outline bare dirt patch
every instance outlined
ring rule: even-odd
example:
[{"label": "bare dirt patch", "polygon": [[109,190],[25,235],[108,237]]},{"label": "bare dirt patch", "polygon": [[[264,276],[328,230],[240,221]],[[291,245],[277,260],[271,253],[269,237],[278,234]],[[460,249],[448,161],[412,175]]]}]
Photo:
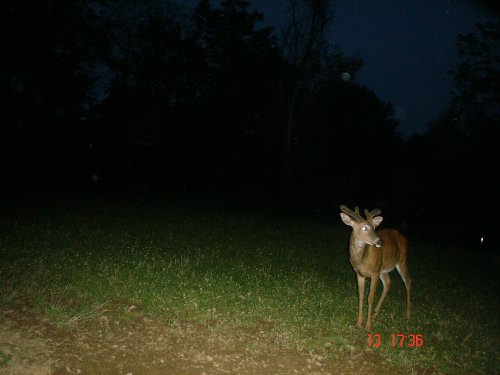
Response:
[{"label": "bare dirt patch", "polygon": [[0,310],[0,374],[192,374],[359,374],[404,373],[388,363],[382,363],[380,358],[371,353],[346,354],[343,358],[331,359],[317,354],[292,351],[271,347],[272,343],[261,341],[256,333],[235,330],[230,333],[222,333],[211,326],[182,322],[173,322],[169,325],[148,318],[138,311],[131,314],[131,319],[125,319],[110,311],[104,312],[94,319],[75,323],[66,327],[56,327],[46,319],[38,318],[34,311]]}]

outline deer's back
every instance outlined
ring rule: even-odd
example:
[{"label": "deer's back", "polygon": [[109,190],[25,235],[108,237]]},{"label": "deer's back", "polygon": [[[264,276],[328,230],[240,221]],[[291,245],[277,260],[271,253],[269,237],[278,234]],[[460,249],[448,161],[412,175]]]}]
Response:
[{"label": "deer's back", "polygon": [[383,241],[383,245],[381,249],[382,257],[383,268],[390,267],[391,269],[400,262],[401,259],[406,258],[407,246],[407,240],[405,236],[395,229],[383,229],[378,232],[378,234]]}]

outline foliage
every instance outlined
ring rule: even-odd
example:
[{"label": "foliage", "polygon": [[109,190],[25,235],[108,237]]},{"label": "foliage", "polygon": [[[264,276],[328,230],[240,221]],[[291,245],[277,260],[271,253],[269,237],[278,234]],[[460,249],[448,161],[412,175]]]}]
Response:
[{"label": "foliage", "polygon": [[15,107],[17,117],[8,119],[26,122],[28,126],[43,123],[43,119],[60,123],[73,121],[89,103],[89,90],[94,78],[91,69],[100,50],[102,41],[98,36],[100,23],[96,21],[90,25],[85,21],[96,16],[85,0],[70,3],[56,0],[45,1],[26,1],[2,5],[2,12],[4,32],[2,33],[4,49],[8,51],[2,65],[2,78],[6,85],[4,93],[11,92],[7,97]]},{"label": "foliage", "polygon": [[455,100],[459,112],[470,131],[481,126],[479,122],[499,123],[500,117],[500,111],[498,107],[500,100],[500,23],[488,23],[484,24],[476,24],[477,32],[459,36],[457,44],[458,51],[466,59],[458,67],[454,73],[455,86],[457,91]]},{"label": "foliage", "polygon": [[[458,36],[457,48],[464,59],[454,73],[456,89],[455,95],[448,108],[439,118],[429,124],[428,132],[424,135],[410,140],[406,149],[407,164],[411,172],[403,174],[408,182],[402,189],[409,192],[409,201],[414,207],[409,211],[418,211],[422,214],[421,221],[427,223],[427,231],[434,231],[436,236],[446,236],[458,243],[472,241],[478,246],[480,237],[490,242],[490,249],[494,248],[499,240],[494,224],[495,214],[500,207],[497,191],[500,181],[498,175],[491,172],[496,169],[496,161],[500,156],[500,113],[498,107],[500,96],[500,87],[499,24],[476,25],[479,32]],[[443,223],[442,217],[433,213],[437,207],[455,219]],[[479,221],[475,214],[479,212],[482,217]]]},{"label": "foliage", "polygon": [[[102,20],[86,0],[68,2],[56,0],[1,2],[2,45],[5,52],[0,68],[1,89],[0,96],[3,106],[0,134],[1,157],[9,162],[4,176],[11,186],[18,188],[22,183],[27,186],[51,184],[68,167],[62,165],[61,158],[73,159],[78,157],[75,153],[82,143],[76,132],[79,121],[89,115],[94,104],[92,92],[97,79],[95,70],[98,57],[107,46],[102,31]],[[70,172],[66,182],[73,185],[75,175]]]},{"label": "foliage", "polygon": [[[307,36],[307,42],[294,51],[281,45],[272,28],[258,26],[264,16],[250,7],[249,1],[226,0],[215,6],[203,0],[192,11],[166,0],[130,1],[106,0],[99,1],[81,0],[73,3],[39,2],[31,7],[24,2],[5,5],[10,16],[9,26],[16,37],[7,43],[10,53],[2,72],[9,89],[1,92],[9,106],[6,112],[8,136],[3,138],[9,151],[18,155],[8,174],[11,189],[46,185],[87,190],[95,187],[116,190],[192,191],[251,195],[260,199],[291,201],[333,201],[349,190],[339,183],[351,173],[352,186],[361,186],[367,168],[349,170],[350,161],[340,144],[359,143],[368,148],[382,150],[377,154],[385,158],[399,141],[395,123],[391,118],[391,106],[357,84],[354,77],[363,64],[359,57],[351,57],[326,43],[323,33],[332,16],[330,3],[295,2],[295,17],[290,19],[288,44]],[[343,83],[339,74],[348,71],[353,80]],[[313,18],[308,18],[307,8],[314,7]],[[37,30],[35,38],[30,39],[28,30]],[[376,143],[368,146],[370,136]],[[359,192],[351,192],[353,200]]]}]

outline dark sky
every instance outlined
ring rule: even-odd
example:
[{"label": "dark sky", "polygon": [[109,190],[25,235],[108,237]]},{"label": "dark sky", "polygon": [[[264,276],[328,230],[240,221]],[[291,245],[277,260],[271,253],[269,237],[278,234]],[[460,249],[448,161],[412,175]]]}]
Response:
[{"label": "dark sky", "polygon": [[[365,64],[357,78],[360,83],[369,86],[382,100],[394,103],[401,121],[400,130],[407,135],[416,132],[423,133],[429,121],[437,117],[445,108],[450,99],[453,86],[452,76],[448,72],[456,67],[460,60],[454,45],[458,34],[474,31],[474,23],[496,20],[494,14],[480,8],[471,1],[458,0],[338,0],[334,2],[335,11],[329,34],[332,42],[339,45],[343,51],[350,55],[359,52]],[[256,9],[265,14],[264,24],[277,27],[284,18],[287,0],[250,0]]]},{"label": "dark sky", "polygon": [[340,45],[344,51],[350,54],[359,51],[365,63],[357,80],[374,90],[381,99],[392,102],[396,105],[402,118],[400,129],[406,134],[425,131],[427,123],[441,113],[446,107],[451,97],[450,93],[453,89],[453,78],[448,72],[456,67],[460,61],[455,46],[457,35],[474,31],[474,23],[493,19],[493,17],[473,4],[464,1],[442,0],[386,0],[382,1],[362,0],[345,0],[336,2],[336,10],[330,32],[332,40]]}]

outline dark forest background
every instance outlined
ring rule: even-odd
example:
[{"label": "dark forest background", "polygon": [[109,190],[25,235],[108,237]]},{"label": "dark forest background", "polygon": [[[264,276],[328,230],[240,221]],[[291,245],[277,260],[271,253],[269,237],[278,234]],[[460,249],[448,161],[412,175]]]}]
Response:
[{"label": "dark forest background", "polygon": [[425,135],[400,135],[393,104],[381,101],[371,89],[356,83],[356,75],[364,64],[360,56],[348,56],[325,38],[325,29],[334,16],[331,1],[291,1],[286,22],[279,30],[262,26],[262,15],[243,0],[224,0],[217,6],[203,0],[192,10],[165,0],[126,1],[112,0],[27,0],[1,3],[2,53],[0,68],[2,114],[0,136],[2,159],[2,198],[42,191],[72,191],[84,193],[185,194],[231,198],[267,205],[324,211],[328,216],[337,216],[339,203],[372,208],[379,205],[391,223],[417,235],[424,233],[475,241],[484,231],[495,232],[499,203],[500,30],[499,23],[477,25],[476,33],[457,36],[457,47],[464,60],[453,73],[457,88],[447,110],[430,125]]}]

